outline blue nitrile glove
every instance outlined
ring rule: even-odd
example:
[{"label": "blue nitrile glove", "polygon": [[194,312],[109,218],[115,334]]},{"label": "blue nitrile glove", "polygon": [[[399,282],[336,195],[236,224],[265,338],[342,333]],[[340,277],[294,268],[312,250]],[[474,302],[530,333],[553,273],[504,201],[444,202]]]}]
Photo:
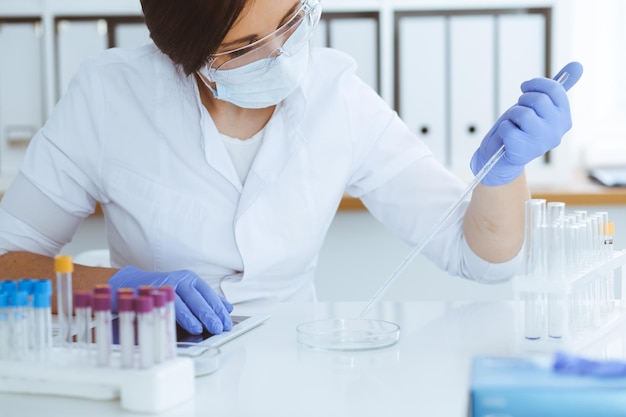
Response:
[{"label": "blue nitrile glove", "polygon": [[[233,310],[233,306],[216,292],[201,278],[193,272],[188,270],[183,270],[168,272],[152,272],[144,271],[132,266],[128,266],[121,269],[109,279],[108,284],[113,288],[113,293],[120,288],[132,288],[137,289],[144,285],[157,287],[169,285],[175,289],[176,297],[175,302],[176,320],[185,330],[192,334],[202,334],[203,326],[211,333],[218,334],[232,329],[232,321],[229,313]],[[112,299],[115,308],[115,295]]]},{"label": "blue nitrile glove", "polygon": [[626,362],[622,360],[596,360],[590,359],[560,351],[555,352],[555,358],[553,366],[554,371],[560,373],[576,375],[582,375],[600,377],[622,377],[626,376]]},{"label": "blue nitrile glove", "polygon": [[[490,158],[504,143],[505,153],[481,181],[483,185],[494,186],[506,184],[516,179],[523,171],[526,164],[559,145],[562,137],[572,126],[569,103],[566,93],[578,80],[582,74],[582,65],[576,61],[565,66],[554,79],[537,78],[524,82],[521,86],[522,94],[517,103],[507,110],[497,121],[485,137],[471,159],[470,166],[473,173],[477,174]],[[557,81],[563,72],[567,72],[569,76],[562,85]]]}]

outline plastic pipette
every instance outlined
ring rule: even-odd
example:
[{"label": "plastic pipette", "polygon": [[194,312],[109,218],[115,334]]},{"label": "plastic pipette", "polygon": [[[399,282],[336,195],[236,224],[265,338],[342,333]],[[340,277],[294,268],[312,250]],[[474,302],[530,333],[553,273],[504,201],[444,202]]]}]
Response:
[{"label": "plastic pipette", "polygon": [[[438,232],[449,218],[464,201],[467,195],[473,191],[474,189],[490,171],[506,152],[503,144],[491,157],[476,175],[459,197],[449,208],[440,219],[410,252],[378,290],[361,313],[358,318],[363,319],[374,305],[379,301],[387,290],[397,279],[410,263],[423,249]],[[561,84],[565,84],[569,77],[569,73],[562,70],[555,80]]]}]

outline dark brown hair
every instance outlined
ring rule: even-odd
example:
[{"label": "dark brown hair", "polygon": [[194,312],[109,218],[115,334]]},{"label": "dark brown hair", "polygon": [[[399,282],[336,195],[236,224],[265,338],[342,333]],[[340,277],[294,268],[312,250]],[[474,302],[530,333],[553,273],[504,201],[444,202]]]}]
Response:
[{"label": "dark brown hair", "polygon": [[235,22],[248,0],[140,0],[145,19],[150,35],[156,46],[174,62],[182,67],[184,72],[188,75],[198,70],[215,51]]}]

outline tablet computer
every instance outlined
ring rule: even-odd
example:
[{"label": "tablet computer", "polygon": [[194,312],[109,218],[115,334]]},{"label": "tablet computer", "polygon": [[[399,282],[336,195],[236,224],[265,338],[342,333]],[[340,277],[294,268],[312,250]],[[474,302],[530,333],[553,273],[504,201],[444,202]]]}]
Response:
[{"label": "tablet computer", "polygon": [[[216,335],[209,332],[205,329],[202,334],[196,335],[190,334],[177,324],[177,344],[178,354],[188,356],[194,356],[203,352],[210,347],[218,347],[255,328],[267,320],[270,315],[253,315],[249,316],[241,315],[232,315],[233,326],[231,330]],[[119,345],[119,336],[117,314],[112,318],[113,342],[114,345]]]},{"label": "tablet computer", "polygon": [[626,186],[626,166],[608,166],[604,167],[597,167],[589,169],[589,177],[595,180],[601,184],[608,187],[622,187]]},{"label": "tablet computer", "polygon": [[231,330],[223,332],[217,335],[212,334],[205,329],[202,334],[196,335],[190,334],[177,324],[177,328],[178,354],[192,354],[193,348],[198,346],[203,347],[218,347],[255,328],[267,320],[270,315],[254,315],[250,316],[236,315],[232,315],[233,326]]}]

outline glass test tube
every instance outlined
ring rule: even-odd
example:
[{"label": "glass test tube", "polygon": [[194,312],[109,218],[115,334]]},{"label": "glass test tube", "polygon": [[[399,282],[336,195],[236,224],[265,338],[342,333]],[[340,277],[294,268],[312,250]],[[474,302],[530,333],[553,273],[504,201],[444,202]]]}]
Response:
[{"label": "glass test tube", "polygon": [[[524,274],[527,279],[537,279],[543,276],[543,238],[542,234],[544,222],[546,199],[530,199],[525,202],[525,232],[524,255]],[[532,340],[540,339],[542,335],[542,312],[541,297],[540,293],[533,293],[529,292],[524,294],[524,334],[527,339]]]},{"label": "glass test tube", "polygon": [[95,294],[93,303],[95,323],[95,337],[97,365],[101,367],[107,367],[111,365],[112,337],[111,312],[111,296],[108,294]]},{"label": "glass test tube", "polygon": [[590,263],[593,265],[597,263],[601,259],[600,254],[600,247],[599,230],[600,221],[598,217],[595,213],[589,214],[586,220],[588,229],[588,233],[589,245],[591,252],[590,259]]},{"label": "glass test tube", "polygon": [[153,347],[154,339],[154,325],[153,300],[151,296],[141,295],[137,297],[135,304],[137,317],[139,356],[139,366],[144,369],[152,367],[154,362],[154,351]]},{"label": "glass test tube", "polygon": [[71,349],[73,333],[72,328],[72,316],[73,312],[72,303],[72,276],[73,268],[72,257],[65,255],[56,255],[55,261],[57,308],[57,315],[59,326],[59,338],[62,346]]},{"label": "glass test tube", "polygon": [[608,212],[604,211],[596,212],[599,220],[599,244],[603,259],[611,259],[613,254],[613,235],[607,238],[610,226],[609,223],[613,224],[612,222],[609,222]]},{"label": "glass test tube", "polygon": [[[603,254],[606,259],[610,259],[613,257],[614,243],[614,223],[608,221],[608,213],[605,218],[603,214],[602,221],[602,229],[603,233],[601,242]],[[614,271],[608,272],[607,281],[607,289],[609,308],[614,310],[622,302],[621,297],[621,286],[624,283],[623,279],[619,284],[615,279]]]},{"label": "glass test tube", "polygon": [[47,361],[49,357],[52,347],[51,303],[50,302],[52,291],[52,285],[50,280],[39,280],[34,283],[33,290],[33,299],[34,333],[33,355],[35,360],[40,361]]},{"label": "glass test tube", "polygon": [[121,353],[121,364],[122,368],[132,368],[134,365],[135,329],[135,301],[134,296],[123,292],[120,294],[118,291],[117,303],[119,327],[119,341]]},{"label": "glass test tube", "polygon": [[165,308],[167,319],[166,330],[165,339],[166,337],[165,346],[165,355],[166,359],[173,359],[176,355],[177,350],[176,325],[175,302],[175,291],[173,286],[166,285],[159,288],[159,290],[165,294],[166,301]]},{"label": "glass test tube", "polygon": [[[566,276],[565,249],[565,235],[563,225],[563,220],[565,213],[565,203],[561,202],[547,202],[547,222],[548,240],[546,243],[548,275],[547,276],[549,280],[564,280]],[[547,301],[548,319],[548,337],[557,339],[563,336],[563,328],[566,315],[565,308],[564,295],[560,294],[550,294]]]},{"label": "glass test tube", "polygon": [[[607,313],[606,307],[607,301],[606,276],[596,276],[591,283],[591,288],[592,292],[591,303],[593,322],[595,327],[601,326]],[[589,213],[586,220],[587,226],[587,236],[590,254],[589,259],[590,268],[595,265],[601,260],[600,256],[599,235],[599,221],[598,216],[594,213]]]}]

